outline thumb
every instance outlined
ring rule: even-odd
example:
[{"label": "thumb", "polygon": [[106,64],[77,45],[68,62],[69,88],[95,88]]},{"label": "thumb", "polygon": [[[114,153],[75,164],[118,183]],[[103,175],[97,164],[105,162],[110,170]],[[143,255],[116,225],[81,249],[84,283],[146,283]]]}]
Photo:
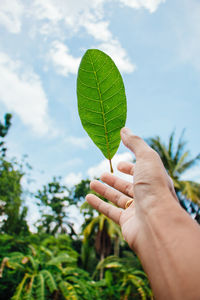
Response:
[{"label": "thumb", "polygon": [[138,136],[134,135],[131,131],[131,130],[125,127],[123,129],[122,127],[120,134],[121,134],[121,138],[124,145],[128,148],[135,154],[136,158],[139,158],[141,154],[151,149],[146,143],[143,139]]}]

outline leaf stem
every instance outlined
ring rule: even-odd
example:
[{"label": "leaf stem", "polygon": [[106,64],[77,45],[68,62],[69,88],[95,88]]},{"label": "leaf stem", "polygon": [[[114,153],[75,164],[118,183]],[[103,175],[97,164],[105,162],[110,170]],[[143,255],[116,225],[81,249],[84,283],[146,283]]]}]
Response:
[{"label": "leaf stem", "polygon": [[111,159],[109,159],[110,167],[110,172],[113,173],[114,173],[112,165]]}]

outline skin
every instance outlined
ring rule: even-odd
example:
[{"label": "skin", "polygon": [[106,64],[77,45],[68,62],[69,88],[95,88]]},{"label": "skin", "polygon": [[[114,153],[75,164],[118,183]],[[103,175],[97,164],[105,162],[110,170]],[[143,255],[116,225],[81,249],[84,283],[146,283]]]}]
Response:
[{"label": "skin", "polygon": [[[113,203],[113,205],[104,201],[92,194],[87,195],[86,199],[89,204],[121,226],[122,234],[132,250],[136,252],[139,257],[151,283],[155,299],[166,300],[172,299],[183,300],[196,300],[200,299],[200,286],[199,282],[200,274],[200,261],[199,257],[200,241],[200,227],[181,207],[176,196],[171,178],[168,175],[158,154],[145,143],[140,137],[133,135],[129,129],[123,128],[121,131],[121,137],[124,145],[132,151],[136,158],[136,163],[121,162],[118,166],[119,171],[126,174],[133,175],[134,179],[133,183],[127,182],[109,173],[104,173],[100,178],[106,185],[96,180],[91,182],[91,189],[104,197]],[[134,202],[125,210],[125,204],[129,200],[134,198]]]}]

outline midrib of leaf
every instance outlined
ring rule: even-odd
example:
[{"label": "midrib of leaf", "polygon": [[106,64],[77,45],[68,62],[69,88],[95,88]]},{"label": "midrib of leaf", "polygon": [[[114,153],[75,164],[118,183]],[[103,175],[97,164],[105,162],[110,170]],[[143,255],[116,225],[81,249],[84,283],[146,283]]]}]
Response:
[{"label": "midrib of leaf", "polygon": [[88,53],[93,70],[94,74],[97,84],[97,86],[99,97],[102,113],[103,119],[104,127],[106,142],[108,157],[108,161],[109,159],[111,173],[113,173],[113,169],[112,167],[110,151],[108,137],[108,133],[106,123],[104,108],[103,103],[102,94],[100,89],[99,82],[97,75],[97,72],[95,71],[94,64],[89,53]]}]

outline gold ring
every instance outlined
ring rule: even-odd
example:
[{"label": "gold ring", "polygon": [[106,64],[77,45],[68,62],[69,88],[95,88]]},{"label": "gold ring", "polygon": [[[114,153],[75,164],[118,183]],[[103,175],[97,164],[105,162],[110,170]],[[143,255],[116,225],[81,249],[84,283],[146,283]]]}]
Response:
[{"label": "gold ring", "polygon": [[134,202],[134,198],[129,200],[128,200],[125,205],[125,209],[126,209]]}]

